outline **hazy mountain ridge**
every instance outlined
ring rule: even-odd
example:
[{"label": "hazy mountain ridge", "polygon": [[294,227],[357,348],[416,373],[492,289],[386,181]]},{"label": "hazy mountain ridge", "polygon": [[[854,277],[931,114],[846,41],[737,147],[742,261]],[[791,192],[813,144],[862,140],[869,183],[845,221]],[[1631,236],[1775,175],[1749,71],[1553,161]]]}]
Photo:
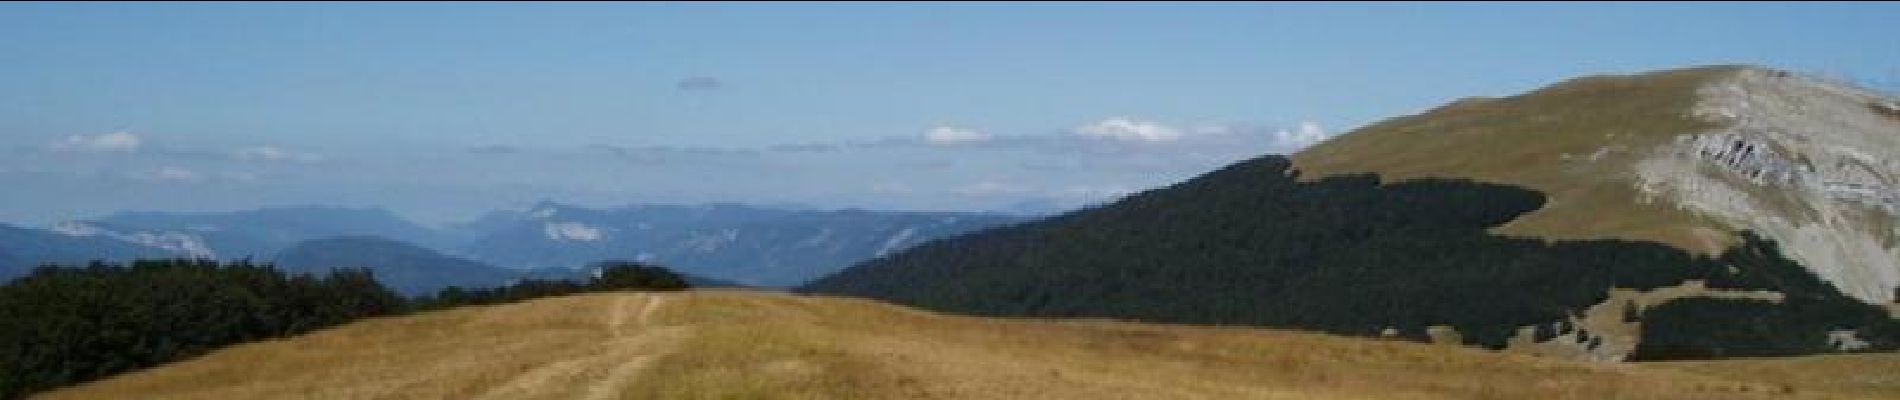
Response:
[{"label": "hazy mountain ridge", "polygon": [[72,236],[39,229],[23,228],[0,224],[0,280],[7,280],[24,275],[40,264],[52,262],[71,264],[80,264],[97,259],[112,260],[157,257],[172,257],[176,254],[167,250],[139,245],[121,240],[99,237]]},{"label": "hazy mountain ridge", "polygon": [[375,277],[393,290],[408,296],[428,295],[448,286],[475,288],[502,286],[522,277],[525,271],[499,268],[470,260],[443,255],[435,251],[394,240],[371,236],[343,236],[304,241],[282,251],[270,261],[285,272],[323,275],[335,268],[369,268]]},{"label": "hazy mountain ridge", "polygon": [[748,284],[772,286],[792,286],[864,259],[876,257],[932,239],[1018,221],[1019,217],[999,214],[948,212],[905,212],[848,210],[826,211],[772,209],[732,204],[684,205],[640,205],[609,209],[596,209],[543,202],[522,213],[490,215],[483,223],[503,227],[462,247],[460,252],[485,261],[510,267],[532,267],[568,265],[602,259],[631,259],[656,262],[689,273]]},{"label": "hazy mountain ridge", "polygon": [[306,206],[269,208],[227,212],[120,212],[94,220],[67,221],[53,225],[50,230],[74,236],[97,236],[113,238],[141,245],[169,250],[182,256],[222,259],[268,258],[302,241],[340,236],[377,236],[435,248],[447,243],[442,234],[432,229],[411,222],[383,209]]},{"label": "hazy mountain ridge", "polygon": [[[987,213],[822,210],[715,203],[702,205],[637,205],[599,210],[545,201],[524,210],[499,210],[468,222],[433,228],[410,222],[386,210],[374,208],[288,207],[229,212],[123,212],[92,220],[65,221],[43,229],[17,228],[23,239],[0,241],[0,246],[31,247],[11,250],[16,260],[4,264],[15,277],[35,263],[52,261],[74,263],[93,259],[122,260],[140,257],[175,257],[229,259],[277,259],[300,245],[316,242],[329,251],[349,252],[323,240],[341,237],[381,237],[441,253],[427,258],[455,257],[501,267],[524,276],[568,279],[585,274],[584,266],[607,259],[644,260],[670,265],[700,282],[720,286],[735,284],[791,286],[857,262],[935,238],[1020,220],[1015,216]],[[359,240],[340,242],[365,245],[346,259],[362,261],[385,257],[409,258],[410,251]],[[462,265],[485,277],[489,267],[450,262],[421,262],[430,265]],[[324,259],[302,251],[289,260]],[[441,285],[466,283],[443,275]]]}]

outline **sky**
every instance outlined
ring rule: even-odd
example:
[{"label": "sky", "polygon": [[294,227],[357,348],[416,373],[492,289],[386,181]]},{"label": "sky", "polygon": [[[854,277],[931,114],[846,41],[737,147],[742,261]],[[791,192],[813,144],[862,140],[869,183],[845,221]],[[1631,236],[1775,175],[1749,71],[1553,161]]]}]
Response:
[{"label": "sky", "polygon": [[126,210],[211,211],[294,205],[383,207],[424,223],[448,223],[546,200],[591,206],[717,202],[904,210],[1042,210],[1092,204],[1182,180],[1238,160],[1289,152],[1380,119],[1422,111],[1460,97],[1509,95],[1577,76],[1744,62],[1900,89],[1900,43],[1891,32],[1900,15],[1897,3],[1346,3],[885,3],[293,3],[0,3],[0,223],[39,225]]}]

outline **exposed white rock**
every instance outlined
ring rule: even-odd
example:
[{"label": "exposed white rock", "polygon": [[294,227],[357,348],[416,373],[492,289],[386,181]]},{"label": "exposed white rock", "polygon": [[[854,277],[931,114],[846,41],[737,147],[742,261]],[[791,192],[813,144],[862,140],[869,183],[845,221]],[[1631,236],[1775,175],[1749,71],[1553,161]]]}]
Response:
[{"label": "exposed white rock", "polygon": [[739,234],[739,230],[734,228],[726,228],[717,233],[709,234],[704,234],[696,232],[691,233],[691,237],[682,243],[684,247],[700,253],[712,253],[718,251],[727,244],[732,243],[737,241]]},{"label": "exposed white rock", "polygon": [[178,232],[136,232],[119,236],[120,239],[149,247],[159,248],[179,253],[193,258],[216,259],[217,255],[202,239],[195,235]]},{"label": "exposed white rock", "polygon": [[874,254],[874,257],[882,257],[894,251],[902,248],[906,243],[916,232],[916,228],[910,227],[902,230],[887,239]]},{"label": "exposed white rock", "polygon": [[1853,330],[1835,330],[1828,333],[1828,342],[1831,347],[1838,351],[1856,351],[1868,348],[1871,344],[1858,336],[1857,331]]},{"label": "exposed white rock", "polygon": [[815,247],[823,245],[832,239],[834,232],[834,230],[829,227],[824,227],[815,235],[799,243],[799,247]]},{"label": "exposed white rock", "polygon": [[544,225],[544,233],[550,240],[565,241],[585,241],[590,242],[602,240],[605,236],[602,229],[575,222],[549,222]]},{"label": "exposed white rock", "polygon": [[78,237],[100,236],[139,245],[173,252],[185,257],[213,259],[217,258],[216,252],[207,245],[202,238],[194,234],[182,232],[146,232],[142,231],[124,232],[111,230],[80,221],[65,221],[53,224],[48,230],[60,234]]},{"label": "exposed white rock", "polygon": [[1782,251],[1849,295],[1876,305],[1893,301],[1893,290],[1900,282],[1900,208],[1900,115],[1883,112],[1880,106],[1895,104],[1892,99],[1850,86],[1760,69],[1749,69],[1700,89],[1695,114],[1724,126],[1718,130],[1680,136],[1635,165],[1638,186],[1649,201],[1664,201],[1715,219],[1737,229],[1749,229],[1778,242]]},{"label": "exposed white rock", "polygon": [[50,231],[69,236],[81,237],[98,235],[103,233],[103,229],[78,221],[64,221],[55,224],[49,228]]}]

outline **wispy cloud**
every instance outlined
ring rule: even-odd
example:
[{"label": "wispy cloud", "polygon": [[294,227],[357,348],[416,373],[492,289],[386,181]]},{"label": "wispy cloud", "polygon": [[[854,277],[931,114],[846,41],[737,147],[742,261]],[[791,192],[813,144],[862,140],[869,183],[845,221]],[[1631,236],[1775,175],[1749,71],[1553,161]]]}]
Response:
[{"label": "wispy cloud", "polygon": [[250,172],[224,172],[217,175],[221,178],[232,181],[241,182],[254,182],[260,180],[260,175]]},{"label": "wispy cloud", "polygon": [[945,126],[940,126],[928,130],[924,135],[924,142],[931,145],[950,146],[980,143],[993,139],[992,135],[974,130]]},{"label": "wispy cloud", "polygon": [[1072,133],[1083,137],[1113,140],[1156,143],[1177,141],[1181,139],[1183,134],[1179,129],[1151,121],[1145,121],[1124,117],[1114,117],[1076,127]]},{"label": "wispy cloud", "polygon": [[175,166],[165,166],[157,169],[135,172],[128,175],[132,178],[138,180],[158,182],[191,183],[201,182],[205,179],[204,175],[191,169]]},{"label": "wispy cloud", "polygon": [[821,143],[798,143],[796,144],[782,144],[770,146],[768,150],[779,152],[833,152],[841,149],[840,145]]},{"label": "wispy cloud", "polygon": [[1283,148],[1299,149],[1325,140],[1331,136],[1318,123],[1310,121],[1304,121],[1299,124],[1298,128],[1293,130],[1283,129],[1276,131],[1274,138],[1277,145]]},{"label": "wispy cloud", "polygon": [[907,169],[916,170],[941,170],[955,166],[955,162],[947,159],[914,159],[910,160],[906,160],[896,163],[897,166]]},{"label": "wispy cloud", "polygon": [[917,191],[913,186],[900,182],[883,182],[874,184],[868,188],[868,192],[875,194],[911,194]]},{"label": "wispy cloud", "polygon": [[1126,185],[1110,184],[1112,185],[1070,185],[1052,191],[1052,195],[1063,198],[1084,201],[1098,201],[1119,198],[1127,195],[1133,192],[1133,188]]},{"label": "wispy cloud", "polygon": [[239,171],[206,172],[196,169],[173,165],[134,171],[126,173],[122,176],[139,181],[161,183],[192,184],[218,182],[252,183],[261,180],[262,176],[255,172]]},{"label": "wispy cloud", "polygon": [[698,147],[652,146],[623,146],[602,144],[588,145],[589,149],[605,153],[626,161],[645,164],[653,164],[698,161],[709,161],[757,158],[761,154],[758,150],[743,148]]},{"label": "wispy cloud", "polygon": [[990,181],[986,180],[963,185],[952,189],[951,192],[962,196],[979,197],[1006,196],[1018,196],[1031,193],[1033,189],[1026,185],[997,181]]},{"label": "wispy cloud", "polygon": [[[1003,206],[1004,209],[1021,209],[1028,205],[1034,205],[1038,209],[1063,209],[1092,204],[1099,204],[1115,201],[1136,191],[1131,185],[1117,184],[1079,184],[1035,185],[993,180],[983,180],[947,189],[944,193]],[[919,194],[915,191],[901,192],[879,192],[874,189],[874,194],[895,194],[900,195]]]},{"label": "wispy cloud", "polygon": [[240,148],[232,151],[231,156],[237,160],[248,161],[293,162],[308,163],[319,162],[324,158],[317,154],[290,150],[282,147],[266,145]]},{"label": "wispy cloud", "polygon": [[121,131],[96,135],[72,135],[65,137],[50,144],[49,148],[56,151],[85,152],[120,152],[125,153],[136,152],[141,146],[144,141],[141,137],[131,132]]}]

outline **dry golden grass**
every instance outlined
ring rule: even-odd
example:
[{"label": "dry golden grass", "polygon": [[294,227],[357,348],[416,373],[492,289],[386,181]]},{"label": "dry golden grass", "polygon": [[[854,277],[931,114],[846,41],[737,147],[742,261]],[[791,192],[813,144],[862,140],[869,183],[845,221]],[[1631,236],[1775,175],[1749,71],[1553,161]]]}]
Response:
[{"label": "dry golden grass", "polygon": [[1521,95],[1503,98],[1461,100],[1419,115],[1394,118],[1353,131],[1291,156],[1307,180],[1342,173],[1378,172],[1387,182],[1423,177],[1451,177],[1524,186],[1544,192],[1551,198],[1544,208],[1524,216],[1499,229],[1499,233],[1562,239],[1618,238],[1662,242],[1695,252],[1716,253],[1737,240],[1720,225],[1660,202],[1648,205],[1640,201],[1628,167],[1646,150],[1678,135],[1705,132],[1715,127],[1691,115],[1698,89],[1707,82],[1739,71],[1738,67],[1705,67],[1631,76],[1583,77]]},{"label": "dry golden grass", "polygon": [[1709,375],[1767,383],[1796,392],[1819,390],[1865,398],[1900,399],[1900,354],[1859,354],[1710,361],[1647,363],[1655,368],[1669,368]]},{"label": "dry golden grass", "polygon": [[585,295],[364,321],[291,339],[233,347],[196,359],[46,394],[48,398],[192,398],[225,399],[282,398],[783,398],[806,399],[903,398],[1056,398],[1523,399],[1528,398],[1621,399],[1853,398],[1802,385],[1796,394],[1779,393],[1780,384],[1749,376],[1724,377],[1686,367],[1580,363],[1455,347],[1349,338],[1263,329],[1154,325],[1103,321],[976,318],[924,312],[866,300],[735,291],[702,291],[660,294],[628,293]]}]

